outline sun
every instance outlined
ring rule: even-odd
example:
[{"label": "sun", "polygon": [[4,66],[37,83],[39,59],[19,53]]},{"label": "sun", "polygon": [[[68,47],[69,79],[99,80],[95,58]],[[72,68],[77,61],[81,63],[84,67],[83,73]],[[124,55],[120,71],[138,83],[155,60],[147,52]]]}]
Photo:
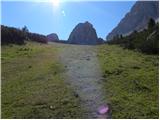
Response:
[{"label": "sun", "polygon": [[58,7],[60,2],[60,0],[52,0],[52,2],[53,6]]}]

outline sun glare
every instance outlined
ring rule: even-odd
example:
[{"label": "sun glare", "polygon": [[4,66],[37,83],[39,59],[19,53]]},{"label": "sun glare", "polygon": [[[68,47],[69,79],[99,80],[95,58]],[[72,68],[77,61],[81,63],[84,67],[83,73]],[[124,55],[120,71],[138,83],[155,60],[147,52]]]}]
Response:
[{"label": "sun glare", "polygon": [[57,6],[55,7],[59,6],[60,0],[52,0],[52,1],[53,6]]}]

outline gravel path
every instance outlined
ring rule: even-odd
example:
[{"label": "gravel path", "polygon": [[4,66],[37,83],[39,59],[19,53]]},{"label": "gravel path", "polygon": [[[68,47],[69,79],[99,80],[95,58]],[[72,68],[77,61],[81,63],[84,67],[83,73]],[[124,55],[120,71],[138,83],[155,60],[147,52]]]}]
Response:
[{"label": "gravel path", "polygon": [[101,82],[102,84],[102,76],[101,72],[96,55],[96,48],[95,46],[79,45],[63,45],[63,49],[60,54],[60,58],[61,62],[65,65],[66,70],[66,74],[68,77],[67,82],[69,82],[74,89],[77,97],[80,97],[82,107],[86,109],[87,112],[86,113],[85,118],[108,118],[106,114],[101,115],[98,113],[98,109],[101,105],[102,106],[106,105],[104,98],[104,94],[103,92]]}]

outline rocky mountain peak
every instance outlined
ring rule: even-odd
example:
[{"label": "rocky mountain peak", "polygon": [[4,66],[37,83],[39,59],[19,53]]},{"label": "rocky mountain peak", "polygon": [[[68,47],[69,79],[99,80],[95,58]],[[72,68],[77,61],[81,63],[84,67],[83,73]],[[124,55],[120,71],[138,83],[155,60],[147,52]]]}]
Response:
[{"label": "rocky mountain peak", "polygon": [[85,45],[89,44],[93,45],[94,44],[100,44],[98,43],[102,41],[98,41],[100,40],[98,39],[96,31],[93,26],[90,22],[87,21],[83,23],[80,23],[74,28],[69,37],[68,42],[72,44],[85,44],[83,45],[87,44]]},{"label": "rocky mountain peak", "polygon": [[56,42],[59,41],[58,35],[56,33],[52,33],[48,35],[47,36],[48,41],[52,42]]},{"label": "rocky mountain peak", "polygon": [[159,18],[159,2],[157,1],[137,1],[133,6],[130,11],[131,12],[128,12],[125,16],[114,29],[110,32],[106,38],[107,40],[111,39],[115,36],[118,35],[122,35],[120,34],[125,35],[131,33],[136,30],[137,31],[144,29],[147,25],[148,22],[150,18],[152,18],[156,20]]}]

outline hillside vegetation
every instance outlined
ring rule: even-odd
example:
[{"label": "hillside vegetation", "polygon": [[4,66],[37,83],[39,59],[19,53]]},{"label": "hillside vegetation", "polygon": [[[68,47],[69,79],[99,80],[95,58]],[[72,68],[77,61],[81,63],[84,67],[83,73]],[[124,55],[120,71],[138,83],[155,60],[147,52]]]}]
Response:
[{"label": "hillside vegetation", "polygon": [[107,41],[108,44],[117,44],[123,47],[124,48],[135,50],[148,54],[158,54],[159,52],[159,24],[157,23],[152,19],[150,19],[150,21],[148,23],[148,28],[143,30],[139,32],[135,31],[131,34],[127,36],[118,35],[116,36],[111,40]]},{"label": "hillside vegetation", "polygon": [[122,119],[125,118],[136,118],[140,119],[145,118],[159,118],[159,95],[158,91],[159,89],[159,85],[158,87],[159,79],[158,75],[159,73],[158,68],[159,62],[158,55],[145,55],[141,53],[132,51],[133,50],[123,49],[123,48],[116,45],[100,45],[102,46],[98,46],[99,51],[98,55],[103,72],[103,76],[104,88],[106,92],[108,102],[110,103],[111,107],[112,114],[112,118]]},{"label": "hillside vegetation", "polygon": [[62,65],[58,62],[57,54],[59,49],[52,45],[48,45],[37,43],[32,42],[26,43],[28,44],[19,46],[19,45],[7,45],[2,46],[2,86],[1,85],[2,92],[1,97],[2,95],[2,118],[43,118],[78,118],[82,117],[82,110],[79,103],[79,98],[77,98],[71,88],[65,83],[64,78],[64,69]]}]

